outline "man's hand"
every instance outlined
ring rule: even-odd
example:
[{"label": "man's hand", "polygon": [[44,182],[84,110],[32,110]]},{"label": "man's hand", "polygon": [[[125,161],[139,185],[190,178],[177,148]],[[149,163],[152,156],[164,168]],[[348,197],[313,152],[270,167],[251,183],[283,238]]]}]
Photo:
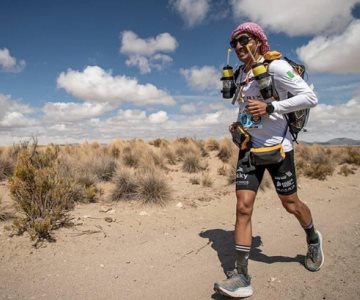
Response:
[{"label": "man's hand", "polygon": [[248,113],[254,117],[259,117],[267,114],[266,110],[267,104],[266,102],[258,100],[249,100],[247,105],[247,109]]}]

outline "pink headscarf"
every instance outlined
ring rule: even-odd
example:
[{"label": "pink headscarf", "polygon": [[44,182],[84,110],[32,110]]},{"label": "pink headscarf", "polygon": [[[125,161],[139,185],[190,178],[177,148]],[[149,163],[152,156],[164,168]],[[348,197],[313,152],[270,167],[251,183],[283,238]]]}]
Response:
[{"label": "pink headscarf", "polygon": [[250,22],[240,24],[236,29],[234,29],[231,35],[231,40],[235,38],[239,34],[244,32],[249,33],[256,37],[257,39],[261,41],[260,52],[262,55],[269,51],[270,48],[268,42],[267,38],[263,30],[258,24]]}]

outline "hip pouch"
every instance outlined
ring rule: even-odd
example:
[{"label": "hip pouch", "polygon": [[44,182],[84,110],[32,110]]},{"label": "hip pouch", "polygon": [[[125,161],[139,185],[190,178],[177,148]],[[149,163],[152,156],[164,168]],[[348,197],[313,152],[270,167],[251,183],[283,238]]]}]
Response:
[{"label": "hip pouch", "polygon": [[258,148],[251,148],[250,150],[250,154],[252,162],[255,165],[266,165],[279,163],[284,160],[285,156],[285,153],[282,144],[277,144],[273,146],[262,147]]}]

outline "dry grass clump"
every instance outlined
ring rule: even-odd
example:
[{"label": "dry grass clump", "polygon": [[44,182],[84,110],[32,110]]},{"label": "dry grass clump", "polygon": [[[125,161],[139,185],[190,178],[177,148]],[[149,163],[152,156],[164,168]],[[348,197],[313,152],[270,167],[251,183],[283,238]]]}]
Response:
[{"label": "dry grass clump", "polygon": [[159,148],[161,147],[165,147],[169,145],[171,143],[168,140],[159,138],[149,142],[149,144],[154,146],[155,147]]},{"label": "dry grass clump", "polygon": [[182,169],[185,172],[190,173],[194,173],[205,170],[207,167],[207,165],[203,162],[201,160],[200,154],[192,152],[189,152],[183,156]]},{"label": "dry grass clump", "polygon": [[15,151],[12,151],[11,148],[2,148],[4,149],[0,149],[0,180],[2,180],[6,179],[12,175],[15,167],[16,161],[16,155]]},{"label": "dry grass clump", "polygon": [[150,166],[138,171],[137,174],[137,180],[138,184],[137,191],[137,198],[148,204],[158,204],[162,205],[166,203],[170,199],[171,195],[171,190],[169,186],[165,177],[161,171],[154,166]]},{"label": "dry grass clump", "polygon": [[189,179],[189,182],[194,185],[199,185],[200,183],[200,179],[197,177],[193,177]]},{"label": "dry grass clump", "polygon": [[10,192],[13,198],[21,209],[22,215],[14,220],[14,225],[19,235],[26,231],[28,232],[32,240],[37,239],[36,245],[38,241],[46,239],[53,242],[54,238],[51,235],[51,231],[64,225],[69,222],[68,212],[73,206],[72,196],[73,196],[72,182],[71,178],[67,178],[60,175],[58,167],[58,159],[59,147],[53,146],[47,147],[42,151],[37,151],[37,146],[35,142],[31,147],[21,149],[19,153],[14,175],[10,178],[9,183]]},{"label": "dry grass clump", "polygon": [[355,168],[351,168],[347,165],[345,164],[341,166],[339,172],[337,173],[346,177],[349,175],[354,174],[355,174],[355,170],[356,170]]},{"label": "dry grass clump", "polygon": [[343,153],[343,157],[342,157],[340,162],[341,164],[345,163],[349,164],[353,164],[357,166],[359,166],[360,164],[360,147],[347,147],[341,152]]},{"label": "dry grass clump", "polygon": [[128,167],[124,166],[118,166],[118,167],[115,174],[113,180],[113,184],[114,182],[115,186],[113,190],[112,197],[113,200],[125,200],[134,199],[136,196],[137,192],[138,184],[137,180],[135,176],[134,170]]},{"label": "dry grass clump", "polygon": [[163,205],[170,199],[171,194],[171,190],[164,175],[159,168],[152,163],[150,163],[146,166],[136,169],[125,166],[118,165],[118,167],[113,180],[115,187],[112,193],[112,200],[139,200],[145,203],[151,203]]},{"label": "dry grass clump", "polygon": [[313,145],[311,146],[307,146],[297,147],[296,151],[296,170],[297,174],[306,176],[313,179],[324,180],[327,178],[325,177],[332,175],[335,169],[335,162],[333,158],[333,151],[329,148],[322,147],[318,145]]},{"label": "dry grass clump", "polygon": [[219,148],[219,151],[217,155],[220,160],[225,163],[226,162],[228,162],[231,157],[236,151],[234,144],[230,139],[224,138],[226,139],[221,140]]},{"label": "dry grass clump", "polygon": [[222,176],[226,176],[228,172],[228,168],[224,165],[220,167],[217,169],[217,174]]},{"label": "dry grass clump", "polygon": [[173,147],[171,146],[161,146],[160,149],[160,156],[164,158],[167,162],[168,164],[172,165],[176,165],[177,161],[177,156]]},{"label": "dry grass clump", "polygon": [[214,182],[209,173],[207,172],[203,174],[201,182],[202,184],[202,186],[207,187],[212,187]]},{"label": "dry grass clump", "polygon": [[211,138],[205,141],[205,145],[206,149],[210,151],[214,151],[219,150],[220,146],[219,142],[216,140]]}]

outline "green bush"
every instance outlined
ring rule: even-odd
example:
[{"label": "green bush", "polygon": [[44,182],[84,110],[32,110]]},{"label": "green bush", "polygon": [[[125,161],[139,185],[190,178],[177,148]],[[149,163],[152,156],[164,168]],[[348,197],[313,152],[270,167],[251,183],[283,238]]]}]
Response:
[{"label": "green bush", "polygon": [[19,206],[21,210],[22,216],[15,218],[14,225],[20,235],[27,230],[32,240],[37,239],[37,242],[45,239],[51,241],[55,240],[51,234],[51,230],[61,227],[69,222],[68,212],[73,206],[73,202],[72,198],[73,194],[73,181],[69,178],[65,178],[59,175],[57,155],[58,157],[59,147],[48,147],[43,151],[36,151],[36,144],[33,149],[27,148],[23,148],[19,152],[14,174],[9,181],[10,192],[14,200]]}]

